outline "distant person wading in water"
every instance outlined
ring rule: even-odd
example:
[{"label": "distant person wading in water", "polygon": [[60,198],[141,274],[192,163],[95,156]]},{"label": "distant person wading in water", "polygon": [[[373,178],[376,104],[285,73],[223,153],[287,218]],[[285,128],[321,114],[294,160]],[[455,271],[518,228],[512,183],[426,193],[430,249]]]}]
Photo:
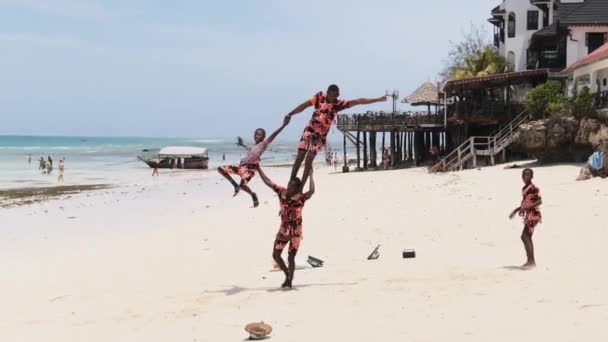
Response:
[{"label": "distant person wading in water", "polygon": [[64,180],[64,159],[61,159],[59,163],[58,170],[59,171],[58,182],[63,182]]}]

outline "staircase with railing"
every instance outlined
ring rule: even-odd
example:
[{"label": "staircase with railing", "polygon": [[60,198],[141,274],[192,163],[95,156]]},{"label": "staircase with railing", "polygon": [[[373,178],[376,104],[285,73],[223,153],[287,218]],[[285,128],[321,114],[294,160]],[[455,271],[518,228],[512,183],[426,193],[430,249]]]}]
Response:
[{"label": "staircase with railing", "polygon": [[524,110],[514,118],[514,119],[491,136],[472,136],[466,140],[452,152],[443,158],[431,168],[431,172],[436,172],[441,171],[445,172],[450,171],[462,170],[467,162],[471,161],[474,168],[477,167],[477,156],[488,156],[492,165],[494,165],[494,159],[497,154],[502,152],[510,145],[519,126],[530,119],[530,114]]}]

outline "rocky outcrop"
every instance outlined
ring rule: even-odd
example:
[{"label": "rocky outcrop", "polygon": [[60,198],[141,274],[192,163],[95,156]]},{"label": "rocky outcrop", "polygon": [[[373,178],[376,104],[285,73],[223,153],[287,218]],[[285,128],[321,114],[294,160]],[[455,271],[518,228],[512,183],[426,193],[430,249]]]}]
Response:
[{"label": "rocky outcrop", "polygon": [[533,157],[542,163],[561,162],[580,162],[585,161],[592,152],[603,142],[608,140],[604,138],[604,133],[608,133],[608,127],[602,124],[598,120],[592,119],[584,119],[580,121],[573,117],[561,117],[534,121],[521,125],[514,138],[514,144],[525,150]]},{"label": "rocky outcrop", "polygon": [[581,119],[578,132],[575,138],[575,143],[584,145],[586,144],[591,145],[594,150],[601,149],[604,145],[608,144],[608,126],[595,119]]},{"label": "rocky outcrop", "polygon": [[513,144],[517,147],[526,151],[541,163],[562,162],[586,162],[591,154],[595,151],[604,151],[605,155],[602,170],[593,170],[587,163],[582,167],[576,180],[584,180],[599,176],[603,178],[608,177],[608,126],[607,121],[590,118],[585,118],[578,120],[573,117],[562,117],[533,121],[521,125],[515,135]]}]

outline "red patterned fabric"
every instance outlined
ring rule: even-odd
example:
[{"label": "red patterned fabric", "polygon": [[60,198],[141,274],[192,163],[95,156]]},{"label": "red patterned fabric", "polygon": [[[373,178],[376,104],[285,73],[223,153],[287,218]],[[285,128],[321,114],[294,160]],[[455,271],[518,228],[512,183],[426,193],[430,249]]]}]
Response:
[{"label": "red patterned fabric", "polygon": [[315,152],[319,152],[326,143],[326,138],[332,124],[335,120],[338,112],[350,107],[349,102],[342,100],[338,100],[334,103],[328,103],[326,94],[319,92],[310,100],[315,108],[314,112],[302,135],[298,148],[299,149]]},{"label": "red patterned fabric", "polygon": [[540,212],[539,205],[531,208],[532,204],[538,202],[541,198],[540,193],[540,189],[536,186],[531,183],[523,187],[522,192],[522,200],[519,214],[523,218],[525,226],[530,234],[532,234],[536,225],[541,222],[542,217]]},{"label": "red patterned fabric", "polygon": [[246,184],[254,177],[257,170],[257,165],[253,164],[244,164],[240,165],[233,165],[219,166],[223,171],[229,174],[235,174],[241,177],[242,181],[242,184]]},{"label": "red patterned fabric", "polygon": [[302,194],[297,195],[290,199],[285,198],[286,192],[286,188],[280,186],[276,186],[272,189],[278,194],[281,209],[279,215],[281,219],[281,224],[274,243],[275,249],[282,250],[289,244],[289,251],[298,251],[302,237],[302,213],[306,199],[304,195]]}]

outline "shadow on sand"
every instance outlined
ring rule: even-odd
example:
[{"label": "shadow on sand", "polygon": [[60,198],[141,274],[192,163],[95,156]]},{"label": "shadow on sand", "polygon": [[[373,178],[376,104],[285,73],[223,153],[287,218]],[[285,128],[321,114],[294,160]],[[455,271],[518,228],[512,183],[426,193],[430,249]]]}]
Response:
[{"label": "shadow on sand", "polygon": [[506,270],[510,270],[525,271],[529,271],[534,269],[536,267],[529,267],[517,266],[511,265],[509,266],[503,266],[502,268]]},{"label": "shadow on sand", "polygon": [[295,285],[290,289],[286,289],[278,287],[266,287],[252,288],[248,288],[237,286],[231,286],[230,288],[222,290],[218,290],[204,291],[204,293],[221,293],[230,296],[238,294],[244,292],[263,292],[261,291],[270,292],[279,292],[297,290],[309,287],[337,286],[351,286],[359,284],[356,282],[349,283],[337,283],[315,284],[305,284]]},{"label": "shadow on sand", "polygon": [[502,268],[506,270],[525,270],[520,266],[511,265],[509,266],[503,266]]}]

